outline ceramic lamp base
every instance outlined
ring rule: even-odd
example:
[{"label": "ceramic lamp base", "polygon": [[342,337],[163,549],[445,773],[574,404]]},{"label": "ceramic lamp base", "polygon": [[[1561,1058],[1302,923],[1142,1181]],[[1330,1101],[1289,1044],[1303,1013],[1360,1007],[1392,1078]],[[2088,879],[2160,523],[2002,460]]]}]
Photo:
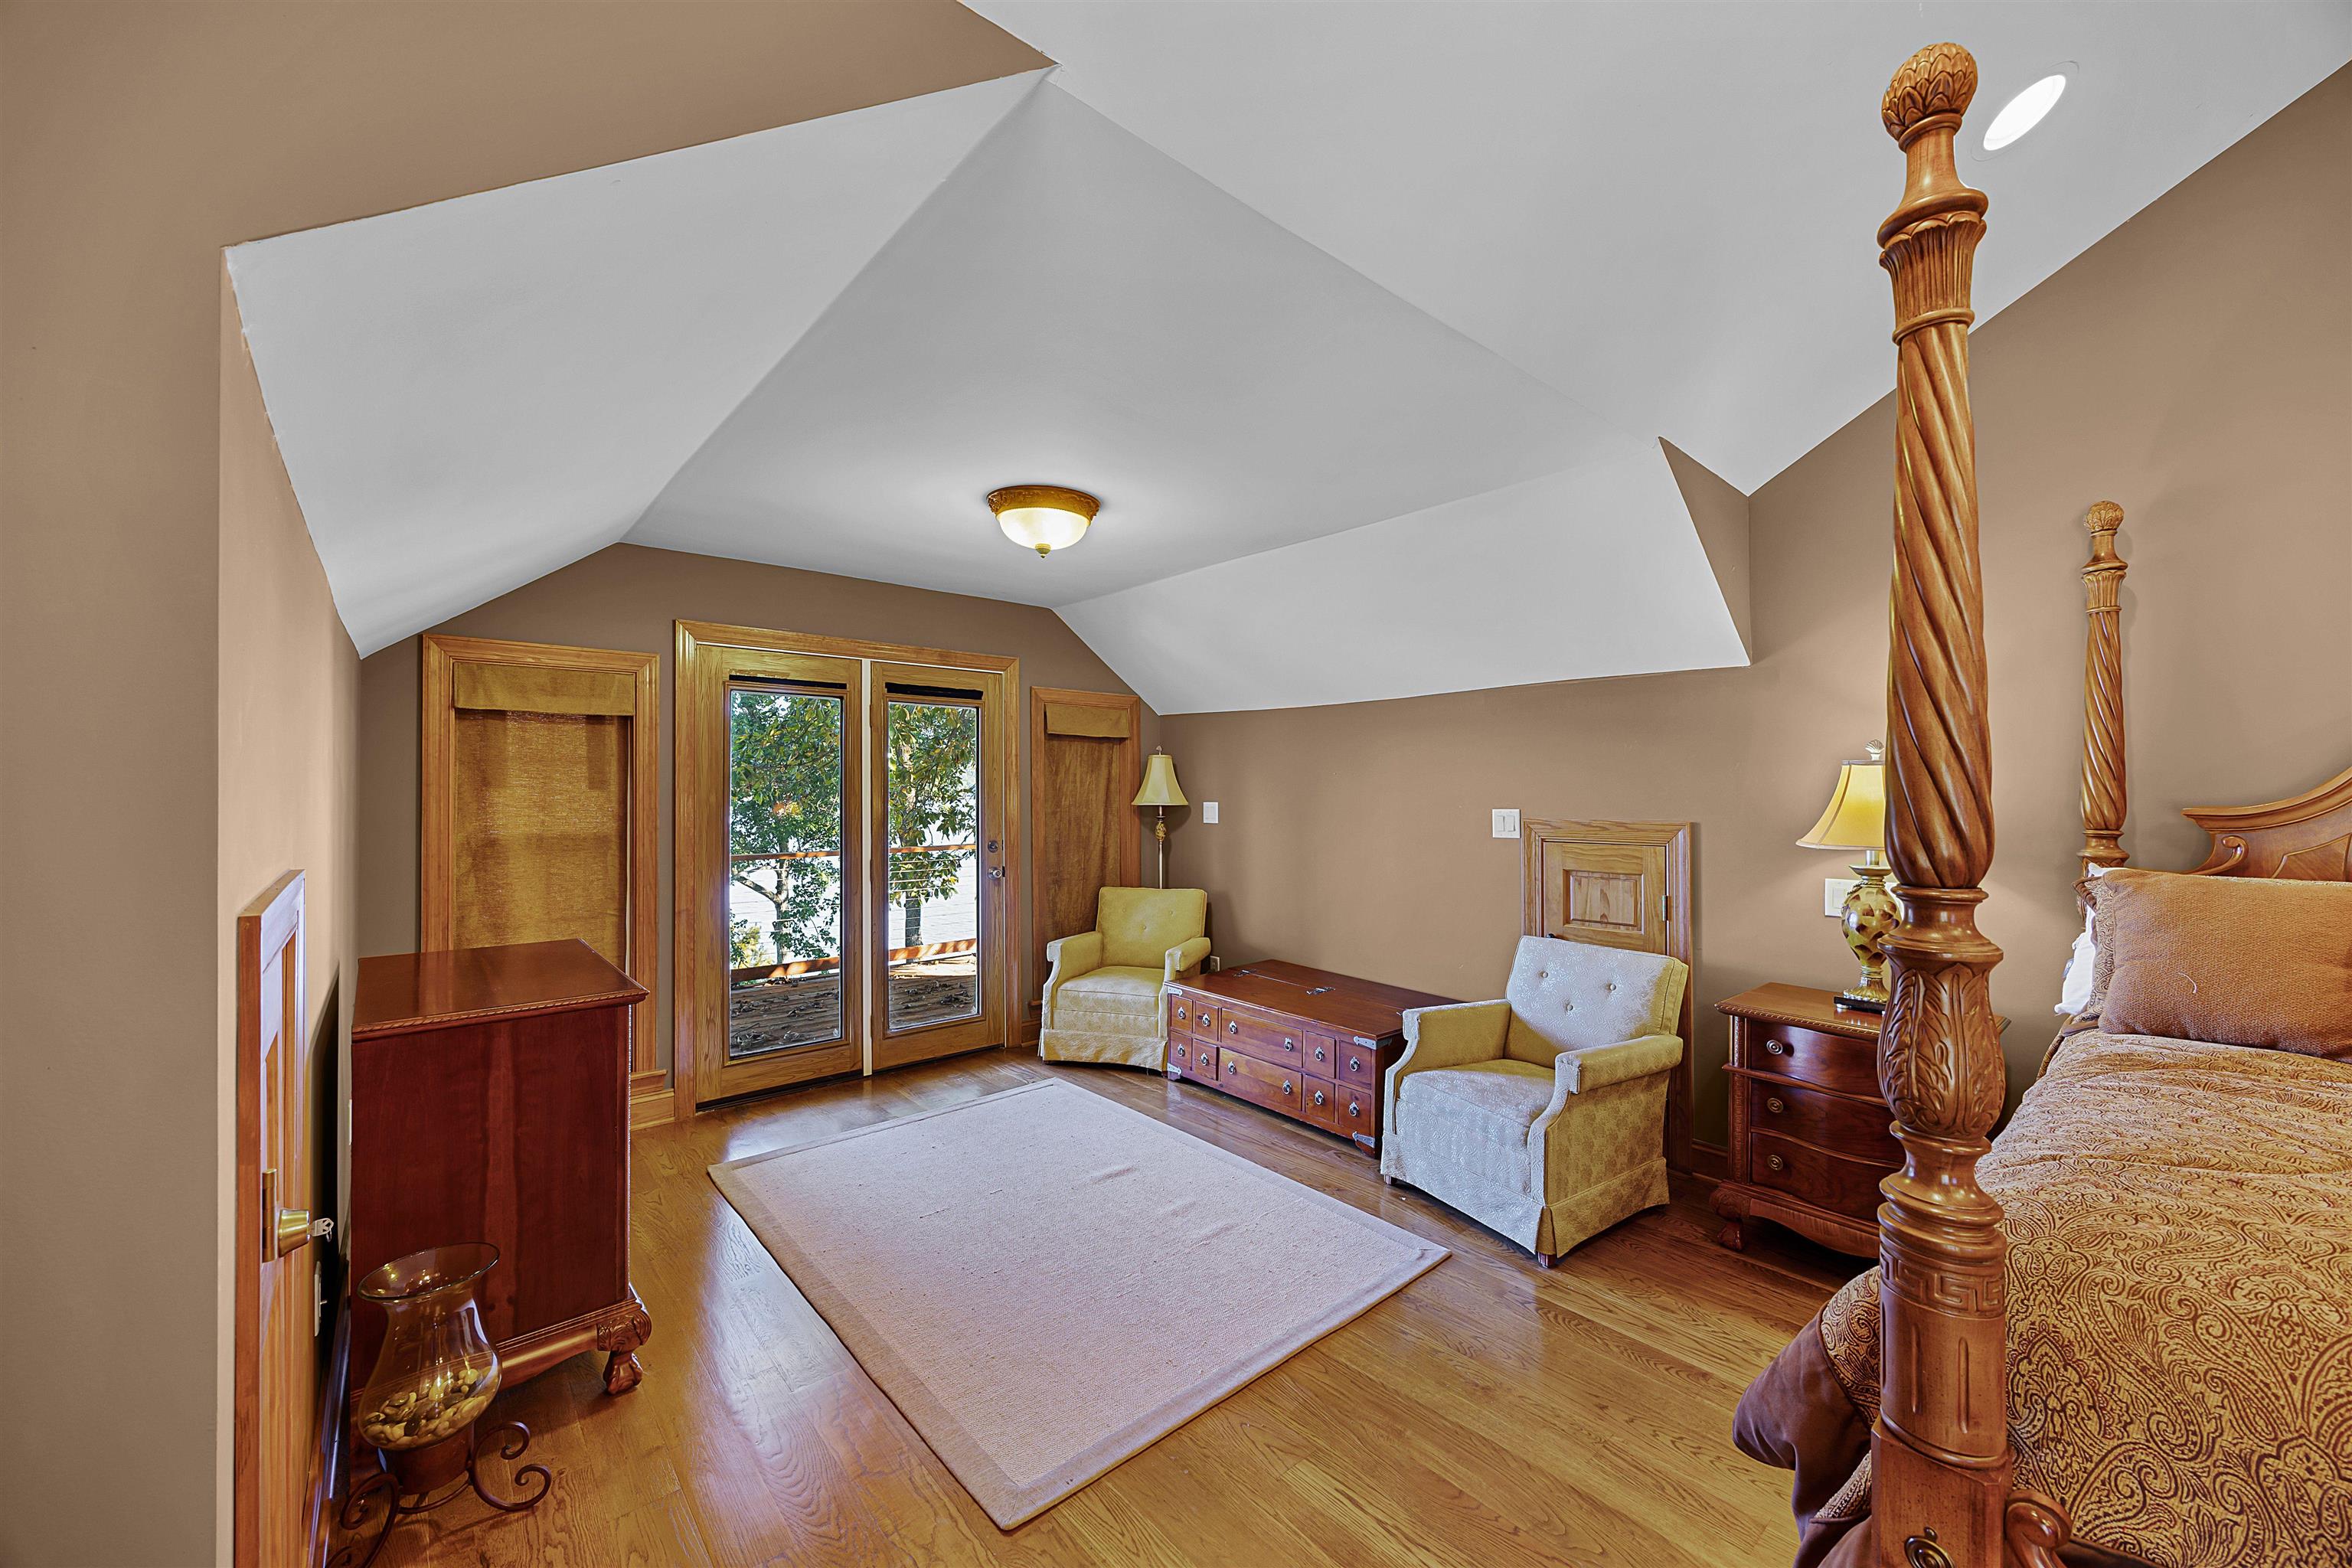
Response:
[{"label": "ceramic lamp base", "polygon": [[1862,972],[1856,984],[1836,996],[1836,1005],[1844,1010],[1885,1013],[1888,1000],[1883,944],[1899,920],[1899,910],[1885,884],[1891,868],[1873,858],[1849,868],[1858,879],[1843,904],[1843,931]]}]

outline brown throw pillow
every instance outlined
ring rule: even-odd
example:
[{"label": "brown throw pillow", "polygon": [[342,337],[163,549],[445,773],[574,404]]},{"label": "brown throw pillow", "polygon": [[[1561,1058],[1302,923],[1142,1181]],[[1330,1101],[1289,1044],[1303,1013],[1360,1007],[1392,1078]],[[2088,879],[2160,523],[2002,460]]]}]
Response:
[{"label": "brown throw pillow", "polygon": [[2187,875],[2120,868],[2082,885],[2092,911],[2097,956],[2092,1008],[2105,1033],[2157,1036],[2280,1049],[2352,1061],[2352,884]]}]

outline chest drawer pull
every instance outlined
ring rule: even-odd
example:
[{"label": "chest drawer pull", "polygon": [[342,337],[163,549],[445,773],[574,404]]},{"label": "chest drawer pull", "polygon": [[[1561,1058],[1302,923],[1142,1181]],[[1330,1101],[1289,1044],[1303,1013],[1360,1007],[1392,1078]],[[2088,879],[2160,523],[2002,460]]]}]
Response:
[{"label": "chest drawer pull", "polygon": [[1359,1101],[1352,1100],[1348,1104],[1348,1115],[1351,1118],[1359,1118],[1361,1114]]},{"label": "chest drawer pull", "polygon": [[1238,1021],[1229,1021],[1227,1026],[1229,1034],[1238,1034]]},{"label": "chest drawer pull", "polygon": [[1765,1048],[1768,1054],[1774,1056],[1783,1056],[1789,1054],[1790,1047],[1783,1041],[1769,1037],[1765,1042]]},{"label": "chest drawer pull", "polygon": [[1281,1092],[1286,1096],[1295,1092],[1295,1087],[1292,1081],[1286,1079],[1281,1085]]},{"label": "chest drawer pull", "polygon": [[1180,1044],[1173,1047],[1173,1055],[1180,1061],[1186,1059],[1186,1047]]},{"label": "chest drawer pull", "polygon": [[1776,1173],[1786,1170],[1787,1163],[1784,1157],[1777,1153],[1771,1153],[1767,1155],[1766,1162],[1767,1168]]},{"label": "chest drawer pull", "polygon": [[1777,1115],[1786,1111],[1786,1103],[1777,1096],[1768,1096],[1765,1102],[1768,1111]]},{"label": "chest drawer pull", "polygon": [[1318,1045],[1315,1050],[1314,1056],[1318,1063],[1322,1063],[1328,1060],[1328,1051],[1326,1047]]},{"label": "chest drawer pull", "polygon": [[1327,1097],[1324,1091],[1317,1090],[1313,1098],[1313,1104],[1319,1108],[1328,1103]]},{"label": "chest drawer pull", "polygon": [[1347,1068],[1351,1072],[1357,1072],[1361,1070],[1361,1062],[1360,1057],[1349,1057]]},{"label": "chest drawer pull", "polygon": [[1189,1015],[1183,1005],[1179,1005],[1176,1010],[1176,1016],[1179,1022],[1188,1020]]}]

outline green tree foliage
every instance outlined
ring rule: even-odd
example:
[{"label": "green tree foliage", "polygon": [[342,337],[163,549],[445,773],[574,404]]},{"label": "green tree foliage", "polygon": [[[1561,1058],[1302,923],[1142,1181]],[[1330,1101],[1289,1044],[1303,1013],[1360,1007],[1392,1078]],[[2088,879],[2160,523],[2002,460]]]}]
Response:
[{"label": "green tree foliage", "polygon": [[890,896],[902,905],[905,946],[921,944],[921,909],[926,900],[945,898],[956,889],[966,865],[977,863],[970,850],[925,850],[924,846],[969,843],[976,825],[978,799],[976,773],[979,710],[941,703],[891,700],[887,728],[889,842],[895,852],[888,857]]},{"label": "green tree foliage", "polygon": [[[842,797],[843,702],[829,697],[739,689],[730,694],[730,854],[822,854],[833,858],[730,861],[730,879],[768,900],[773,910],[771,934],[777,962],[839,952]],[[734,960],[739,967],[759,962],[758,934],[744,922],[730,928]]]}]

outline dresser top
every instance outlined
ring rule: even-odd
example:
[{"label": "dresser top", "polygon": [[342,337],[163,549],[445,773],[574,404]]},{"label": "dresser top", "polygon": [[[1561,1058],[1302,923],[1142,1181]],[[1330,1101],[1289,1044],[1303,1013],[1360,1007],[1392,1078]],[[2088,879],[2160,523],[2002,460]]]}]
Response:
[{"label": "dresser top", "polygon": [[1356,1036],[1379,1037],[1401,1033],[1403,1010],[1450,1005],[1453,999],[1276,960],[1263,960],[1178,982],[1172,988],[1217,1000],[1240,1003],[1286,1014]]},{"label": "dresser top", "polygon": [[352,1028],[354,1040],[481,1022],[636,1003],[647,995],[646,990],[577,939],[562,941],[369,957],[360,961]]}]

